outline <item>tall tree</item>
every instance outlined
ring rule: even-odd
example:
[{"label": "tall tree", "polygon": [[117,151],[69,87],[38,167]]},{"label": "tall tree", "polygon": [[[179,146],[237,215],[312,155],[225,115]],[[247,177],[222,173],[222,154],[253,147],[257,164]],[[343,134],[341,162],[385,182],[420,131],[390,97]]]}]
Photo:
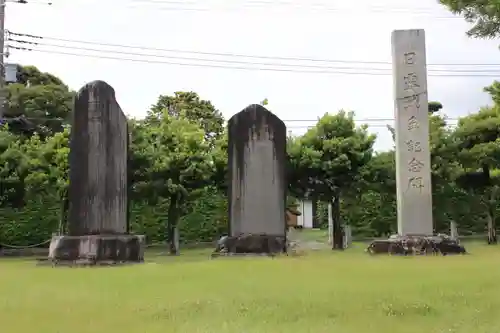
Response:
[{"label": "tall tree", "polygon": [[24,153],[22,145],[16,136],[9,132],[6,126],[0,126],[0,206],[22,207],[24,204],[25,190],[25,179],[28,173],[28,164],[29,160]]},{"label": "tall tree", "polygon": [[65,126],[69,123],[71,114],[74,92],[69,90],[67,86],[60,79],[49,73],[43,73],[33,66],[18,66],[18,82],[9,84],[7,88],[8,93],[7,100],[7,105],[4,116],[9,124],[9,129],[18,134],[25,134],[29,136],[36,132],[42,137],[49,136],[63,131]]},{"label": "tall tree", "polygon": [[334,230],[333,249],[343,249],[343,243],[340,220],[340,202],[341,194],[349,188],[356,180],[362,167],[370,161],[373,151],[373,147],[376,137],[367,133],[367,126],[356,127],[354,120],[354,113],[341,111],[336,114],[325,114],[314,127],[307,131],[303,136],[289,142],[288,150],[290,167],[289,179],[291,192],[299,196],[309,193],[320,200],[331,202],[333,207]]},{"label": "tall tree", "polygon": [[396,186],[395,157],[394,150],[382,152],[376,152],[368,163],[361,168],[355,184],[349,188],[342,202],[342,207],[343,211],[353,228],[361,235],[369,235],[384,236],[396,232]]},{"label": "tall tree", "polygon": [[463,172],[457,179],[457,183],[464,189],[469,191],[471,195],[480,199],[485,208],[485,213],[487,221],[488,237],[488,244],[497,244],[495,220],[496,203],[499,197],[500,191],[500,180],[498,171],[500,168],[500,109],[495,106],[483,108],[477,113],[460,119],[454,134],[458,152],[457,156],[460,163],[463,168]]},{"label": "tall tree", "polygon": [[210,101],[201,99],[197,93],[193,92],[175,92],[173,96],[164,95],[160,95],[156,104],[152,106],[148,116],[149,120],[157,119],[165,115],[176,118],[183,118],[195,123],[204,131],[205,139],[213,146],[216,140],[220,138],[224,131],[224,119],[221,112],[215,108]]},{"label": "tall tree", "polygon": [[60,216],[59,231],[61,234],[66,231],[67,217],[69,206],[68,189],[69,185],[69,156],[70,150],[69,146],[70,136],[70,131],[68,127],[62,132],[58,133],[42,141],[38,135],[32,136],[29,140],[25,141],[26,153],[29,158],[29,174],[25,181],[30,194],[34,192],[39,193],[46,197],[54,197],[55,201],[60,202]]},{"label": "tall tree", "polygon": [[487,223],[488,237],[488,244],[497,244],[496,225],[496,218],[497,202],[500,196],[500,82],[496,81],[491,85],[483,89],[491,95],[494,106],[481,108],[478,113],[461,118],[453,135],[453,143],[457,152],[458,161],[461,167],[461,171],[456,178],[457,184],[463,189],[469,192],[471,199],[477,199],[483,205]]},{"label": "tall tree", "polygon": [[461,15],[470,23],[474,25],[467,33],[469,36],[479,38],[494,38],[500,36],[500,7],[497,0],[438,0],[441,4],[446,6],[452,13]]},{"label": "tall tree", "polygon": [[133,184],[133,191],[153,204],[163,200],[168,200],[168,207],[166,226],[166,233],[169,244],[170,254],[175,255],[179,253],[179,233],[178,224],[188,202],[196,198],[202,188],[210,184],[214,170],[214,162],[209,143],[205,139],[205,132],[197,125],[185,118],[171,115],[166,108],[162,114],[156,113],[157,118],[149,117],[146,121],[135,123],[132,128],[131,157],[131,180]]}]

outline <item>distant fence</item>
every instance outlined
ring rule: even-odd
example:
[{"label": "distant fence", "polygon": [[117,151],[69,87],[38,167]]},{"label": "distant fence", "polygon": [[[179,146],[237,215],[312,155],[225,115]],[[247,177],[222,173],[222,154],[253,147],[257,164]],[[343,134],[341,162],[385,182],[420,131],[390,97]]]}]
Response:
[{"label": "distant fence", "polygon": [[[17,246],[11,246],[7,244],[0,244],[0,257],[10,257],[47,256],[49,250],[48,245],[50,242],[50,240],[46,241],[46,242],[32,246],[21,247]],[[181,249],[196,249],[215,248],[217,242],[201,242],[185,244],[181,245]],[[163,251],[168,248],[168,244],[164,243],[157,244],[147,244],[146,249],[154,251]],[[42,245],[46,245],[42,247]]]}]

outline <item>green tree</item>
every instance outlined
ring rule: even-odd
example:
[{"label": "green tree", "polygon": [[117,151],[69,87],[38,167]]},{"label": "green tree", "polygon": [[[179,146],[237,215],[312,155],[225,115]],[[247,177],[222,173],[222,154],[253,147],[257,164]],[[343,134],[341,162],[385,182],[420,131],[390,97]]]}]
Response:
[{"label": "green tree", "polygon": [[214,162],[209,143],[205,139],[205,132],[195,123],[185,118],[170,114],[166,108],[162,114],[155,113],[157,117],[150,115],[146,121],[135,123],[132,128],[131,153],[131,179],[136,197],[145,197],[151,205],[168,199],[168,210],[166,218],[166,234],[171,254],[175,255],[179,253],[179,221],[188,203],[199,195],[200,189],[210,184],[214,170]]},{"label": "green tree", "polygon": [[488,237],[488,244],[497,244],[495,220],[496,204],[498,198],[500,186],[500,182],[498,170],[500,169],[500,109],[496,106],[483,108],[477,113],[460,119],[457,127],[454,133],[454,137],[458,152],[457,156],[463,171],[457,178],[457,182],[461,187],[469,192],[471,196],[480,199],[485,208],[485,212],[487,221]]},{"label": "green tree", "polygon": [[428,110],[430,114],[435,113],[439,111],[443,108],[443,106],[440,102],[434,101],[429,101],[428,104]]},{"label": "green tree", "polygon": [[0,129],[0,206],[21,207],[24,205],[25,191],[25,179],[28,173],[28,164],[29,160],[24,153],[22,145],[16,136],[9,132],[7,126],[1,126]]},{"label": "green tree", "polygon": [[356,128],[352,112],[348,113],[341,111],[336,114],[325,114],[314,127],[309,130],[302,136],[290,141],[288,146],[289,162],[289,174],[290,190],[292,194],[302,197],[307,193],[323,201],[333,202],[334,233],[333,248],[338,250],[343,248],[340,220],[340,202],[341,194],[354,184],[362,167],[370,161],[373,151],[373,145],[376,139],[375,135],[369,135],[366,126]]},{"label": "green tree", "polygon": [[395,157],[394,150],[375,153],[369,162],[364,165],[360,170],[356,183],[347,190],[342,201],[342,208],[343,214],[353,229],[356,234],[370,236],[383,236],[396,233],[396,186]]},{"label": "green tree", "polygon": [[7,103],[4,116],[9,124],[10,130],[18,134],[24,134],[31,135],[36,132],[43,137],[49,136],[58,132],[62,132],[69,121],[71,114],[74,92],[69,90],[67,86],[58,78],[48,73],[42,73],[36,67],[30,66],[19,66],[18,71],[18,82],[7,85]]},{"label": "green tree", "polygon": [[446,6],[452,13],[463,16],[468,22],[474,25],[467,33],[468,36],[479,38],[494,38],[499,36],[500,32],[500,7],[497,0],[438,0],[441,4]]},{"label": "green tree", "polygon": [[61,79],[57,77],[50,73],[45,72],[41,72],[37,67],[33,66],[25,66],[17,65],[17,83],[27,86],[34,85],[54,85],[63,86],[67,87]]},{"label": "green tree", "polygon": [[42,141],[38,135],[34,135],[27,141],[25,141],[26,153],[29,159],[29,176],[25,179],[29,194],[39,194],[46,198],[52,198],[53,201],[59,203],[59,211],[60,215],[59,228],[60,234],[66,231],[67,214],[69,206],[68,196],[69,176],[69,150],[70,131],[68,127],[62,132],[54,135]]},{"label": "green tree", "polygon": [[175,92],[174,96],[160,95],[156,104],[152,106],[148,116],[149,121],[160,118],[165,114],[170,117],[185,118],[195,123],[204,130],[205,139],[213,146],[215,144],[214,141],[220,138],[224,131],[224,119],[221,112],[215,108],[210,101],[201,99],[197,93],[193,92]]},{"label": "green tree", "polygon": [[228,136],[226,130],[215,143],[215,149],[212,149],[212,154],[214,165],[214,170],[211,181],[211,185],[216,188],[220,195],[221,194],[226,195],[229,185],[228,162]]},{"label": "green tree", "polygon": [[[470,205],[484,207],[478,212],[485,217],[488,233],[488,244],[497,244],[496,225],[496,212],[498,207],[497,202],[499,197],[500,181],[500,83],[496,81],[491,85],[483,89],[490,94],[493,101],[493,106],[481,108],[478,113],[467,116],[460,119],[456,128],[452,135],[453,141],[449,146],[455,155],[455,164],[459,164],[454,174],[457,185],[468,194],[467,199]],[[448,171],[454,170],[448,166]]]}]

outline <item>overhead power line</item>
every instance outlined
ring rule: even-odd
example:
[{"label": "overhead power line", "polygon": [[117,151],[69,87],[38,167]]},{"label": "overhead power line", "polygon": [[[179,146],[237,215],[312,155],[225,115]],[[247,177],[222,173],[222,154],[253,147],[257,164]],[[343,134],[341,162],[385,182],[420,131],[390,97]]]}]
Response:
[{"label": "overhead power line", "polygon": [[[391,68],[377,68],[355,67],[329,66],[302,64],[296,64],[276,63],[265,62],[229,60],[221,59],[213,59],[190,57],[170,56],[155,54],[140,53],[92,48],[73,46],[61,45],[46,43],[30,42],[30,41],[8,38],[7,41],[22,44],[28,44],[40,46],[46,46],[54,48],[86,51],[136,56],[151,57],[165,59],[189,60],[194,61],[204,61],[220,63],[235,64],[285,67],[296,68],[308,68],[334,70],[351,70],[374,71],[387,71],[392,72]],[[447,73],[487,73],[491,75],[494,70],[489,69],[429,69],[430,73],[436,72]],[[500,70],[500,67],[495,70]]]},{"label": "overhead power line", "polygon": [[[425,8],[411,7],[405,7],[399,8],[384,6],[371,6],[365,7],[361,6],[351,7],[347,7],[333,6],[327,3],[309,3],[286,1],[199,1],[166,1],[144,0],[131,0],[129,1],[121,1],[119,5],[133,8],[169,11],[211,12],[216,11],[223,11],[258,10],[267,10],[271,9],[282,10],[296,10],[312,12],[331,13],[352,13],[358,15],[363,13],[378,14],[407,14],[416,17],[427,17],[435,19],[461,19],[458,16],[436,13],[436,8],[429,7]],[[95,3],[72,1],[71,6],[76,4],[87,5],[96,5]],[[67,2],[60,1],[59,5],[67,5]],[[98,5],[106,4],[106,0],[101,0],[102,2]],[[116,2],[111,4],[116,7]]]},{"label": "overhead power line", "polygon": [[[248,6],[260,6],[283,7],[289,8],[289,7],[330,9],[338,11],[353,10],[364,10],[362,9],[378,11],[398,11],[425,12],[427,13],[435,11],[436,8],[430,7],[392,7],[376,5],[371,5],[366,7],[360,6],[352,7],[332,6],[331,3],[323,2],[318,2],[288,1],[268,1],[252,0],[240,1],[236,0],[236,1],[229,2],[237,7]],[[212,1],[208,0],[200,1],[188,1],[190,0],[182,1],[160,0],[130,0],[129,3],[134,3],[143,4],[147,3],[161,5],[184,5],[188,6],[205,5],[229,4],[225,1]],[[125,1],[121,3],[128,3]]]},{"label": "overhead power line", "polygon": [[43,1],[25,0],[6,0],[7,3],[24,4],[32,4],[45,5],[49,5],[49,6],[53,4],[52,2]]},{"label": "overhead power line", "polygon": [[[29,39],[40,40],[57,41],[67,43],[71,43],[92,45],[121,48],[163,52],[170,53],[180,53],[205,55],[227,57],[246,58],[276,60],[312,62],[331,63],[364,64],[383,65],[390,65],[393,63],[389,61],[366,61],[339,59],[328,59],[305,57],[287,57],[275,56],[253,55],[238,53],[209,52],[190,50],[159,48],[135,45],[128,45],[72,39],[61,38],[46,36],[28,34],[8,31],[9,35],[28,38]],[[500,62],[498,63],[431,63],[427,66],[500,66]]]},{"label": "overhead power line", "polygon": [[[367,70],[362,68],[354,68],[350,71],[346,71],[338,69],[330,70],[327,67],[320,70],[303,70],[301,66],[297,66],[297,68],[280,68],[260,67],[238,66],[230,66],[221,64],[199,63],[188,63],[160,60],[155,60],[119,57],[114,56],[76,53],[66,52],[44,49],[22,47],[9,45],[9,48],[22,51],[38,52],[52,54],[81,57],[122,61],[136,62],[141,63],[158,64],[205,68],[214,68],[236,70],[263,71],[298,73],[321,74],[350,75],[381,76],[387,76],[392,75],[391,72],[367,72],[358,70]],[[485,73],[462,73],[449,70],[447,73],[429,73],[428,76],[437,77],[493,77],[497,78],[500,77],[500,72],[492,73],[493,72]],[[249,62],[248,65],[257,65],[259,64]],[[217,60],[207,60],[209,62],[217,62]],[[159,57],[164,58],[169,59],[166,57]]]}]

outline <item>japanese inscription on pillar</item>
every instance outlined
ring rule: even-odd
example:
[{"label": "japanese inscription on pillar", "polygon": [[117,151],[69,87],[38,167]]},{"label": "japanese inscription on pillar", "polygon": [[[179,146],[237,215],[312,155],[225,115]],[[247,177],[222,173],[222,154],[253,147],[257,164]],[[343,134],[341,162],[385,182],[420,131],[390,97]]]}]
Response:
[{"label": "japanese inscription on pillar", "polygon": [[429,130],[426,59],[425,48],[425,35],[423,30],[396,30],[392,35],[394,88],[395,94],[396,148],[396,161],[398,204],[398,230],[400,234],[432,234],[432,201],[430,173]]}]

